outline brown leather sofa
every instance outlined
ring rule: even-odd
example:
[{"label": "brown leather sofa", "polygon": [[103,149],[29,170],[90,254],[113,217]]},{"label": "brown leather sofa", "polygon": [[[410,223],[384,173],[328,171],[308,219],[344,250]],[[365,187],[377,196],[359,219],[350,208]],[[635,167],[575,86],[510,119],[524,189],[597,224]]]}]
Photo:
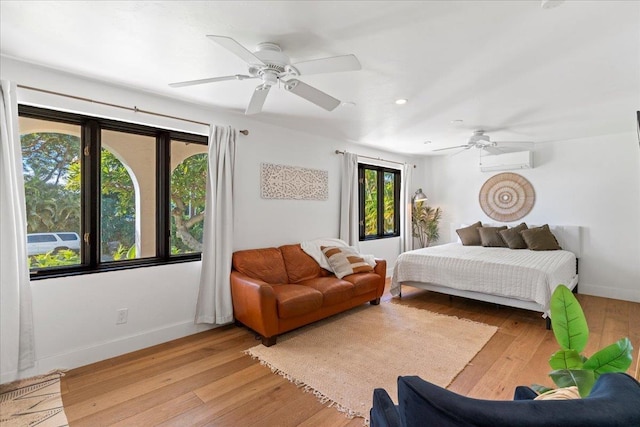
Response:
[{"label": "brown leather sofa", "polygon": [[339,279],[332,273],[324,269],[310,256],[302,250],[299,243],[275,248],[266,248],[237,251],[233,255],[231,278],[231,288],[235,319],[261,335],[263,346],[275,345],[278,335],[313,322],[344,311],[367,302],[377,306],[384,291],[386,271],[386,261],[376,259],[376,265],[373,272],[352,274]]}]

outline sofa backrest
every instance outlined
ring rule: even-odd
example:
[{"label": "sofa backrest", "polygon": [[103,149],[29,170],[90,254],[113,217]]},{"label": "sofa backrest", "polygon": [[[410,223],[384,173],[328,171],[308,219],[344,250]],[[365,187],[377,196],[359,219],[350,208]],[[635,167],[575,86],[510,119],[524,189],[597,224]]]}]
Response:
[{"label": "sofa backrest", "polygon": [[305,252],[302,249],[300,244],[293,244],[281,246],[279,248],[282,254],[289,280],[289,283],[298,283],[302,281],[312,279],[324,275],[321,270],[323,270],[315,260]]},{"label": "sofa backrest", "polygon": [[234,252],[232,259],[233,268],[239,272],[254,279],[258,279],[270,284],[289,283],[287,272],[282,254],[279,248],[262,248],[258,249],[243,250]]}]

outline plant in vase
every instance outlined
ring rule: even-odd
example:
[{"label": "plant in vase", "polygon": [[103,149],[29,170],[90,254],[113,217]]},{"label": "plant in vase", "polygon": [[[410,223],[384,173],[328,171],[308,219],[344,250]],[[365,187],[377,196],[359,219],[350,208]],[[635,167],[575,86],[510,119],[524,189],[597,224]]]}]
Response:
[{"label": "plant in vase", "polygon": [[[552,329],[557,341],[561,348],[550,357],[549,364],[553,370],[549,375],[555,384],[562,388],[576,386],[581,397],[588,396],[595,382],[601,374],[615,372],[624,372],[631,366],[633,349],[629,339],[625,337],[587,357],[581,353],[586,346],[589,335],[589,329],[582,309],[575,295],[564,285],[558,285],[551,298],[550,307]],[[538,385],[532,387],[539,393],[549,392],[551,389]]]},{"label": "plant in vase", "polygon": [[421,248],[427,247],[428,246],[439,239],[439,232],[438,228],[441,215],[441,211],[440,208],[432,208],[428,206],[422,201],[418,201],[413,204],[412,211],[412,221],[413,237],[417,237]]}]

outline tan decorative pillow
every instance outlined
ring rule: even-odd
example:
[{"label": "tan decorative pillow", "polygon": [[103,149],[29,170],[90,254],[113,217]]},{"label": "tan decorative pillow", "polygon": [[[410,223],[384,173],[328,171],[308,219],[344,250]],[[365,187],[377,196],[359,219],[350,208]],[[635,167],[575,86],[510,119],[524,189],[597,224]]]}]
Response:
[{"label": "tan decorative pillow", "polygon": [[463,245],[468,246],[481,246],[481,240],[480,235],[478,229],[482,227],[481,221],[479,221],[469,226],[455,230],[460,238]]},{"label": "tan decorative pillow", "polygon": [[340,279],[347,275],[364,272],[371,272],[374,270],[372,266],[366,262],[362,256],[350,247],[340,247],[330,246],[328,247],[322,246],[321,249],[335,275]]},{"label": "tan decorative pillow", "polygon": [[481,227],[477,229],[480,235],[481,241],[483,247],[507,247],[507,245],[502,238],[499,232],[508,228],[505,226],[498,227]]},{"label": "tan decorative pillow", "polygon": [[527,245],[528,249],[536,251],[555,250],[560,250],[562,249],[558,243],[556,238],[552,233],[547,224],[536,228],[532,228],[525,230],[520,233],[523,239]]},{"label": "tan decorative pillow", "polygon": [[520,232],[528,229],[527,225],[523,222],[517,226],[511,228],[507,230],[503,230],[499,232],[500,235],[506,244],[510,249],[527,249],[527,245],[520,233]]},{"label": "tan decorative pillow", "polygon": [[572,386],[568,387],[551,390],[537,396],[534,400],[560,400],[581,399],[577,386]]}]

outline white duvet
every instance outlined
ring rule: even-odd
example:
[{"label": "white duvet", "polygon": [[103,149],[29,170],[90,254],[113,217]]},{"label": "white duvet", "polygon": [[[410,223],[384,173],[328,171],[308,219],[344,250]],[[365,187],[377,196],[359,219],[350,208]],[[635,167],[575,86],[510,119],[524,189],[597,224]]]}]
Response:
[{"label": "white duvet", "polygon": [[393,296],[399,295],[401,282],[411,281],[429,283],[452,288],[536,302],[547,311],[551,294],[558,284],[570,285],[576,275],[576,258],[573,253],[565,250],[550,251],[512,250],[514,249],[476,246],[464,246],[458,242],[415,250],[400,254],[395,264],[390,291]]}]

